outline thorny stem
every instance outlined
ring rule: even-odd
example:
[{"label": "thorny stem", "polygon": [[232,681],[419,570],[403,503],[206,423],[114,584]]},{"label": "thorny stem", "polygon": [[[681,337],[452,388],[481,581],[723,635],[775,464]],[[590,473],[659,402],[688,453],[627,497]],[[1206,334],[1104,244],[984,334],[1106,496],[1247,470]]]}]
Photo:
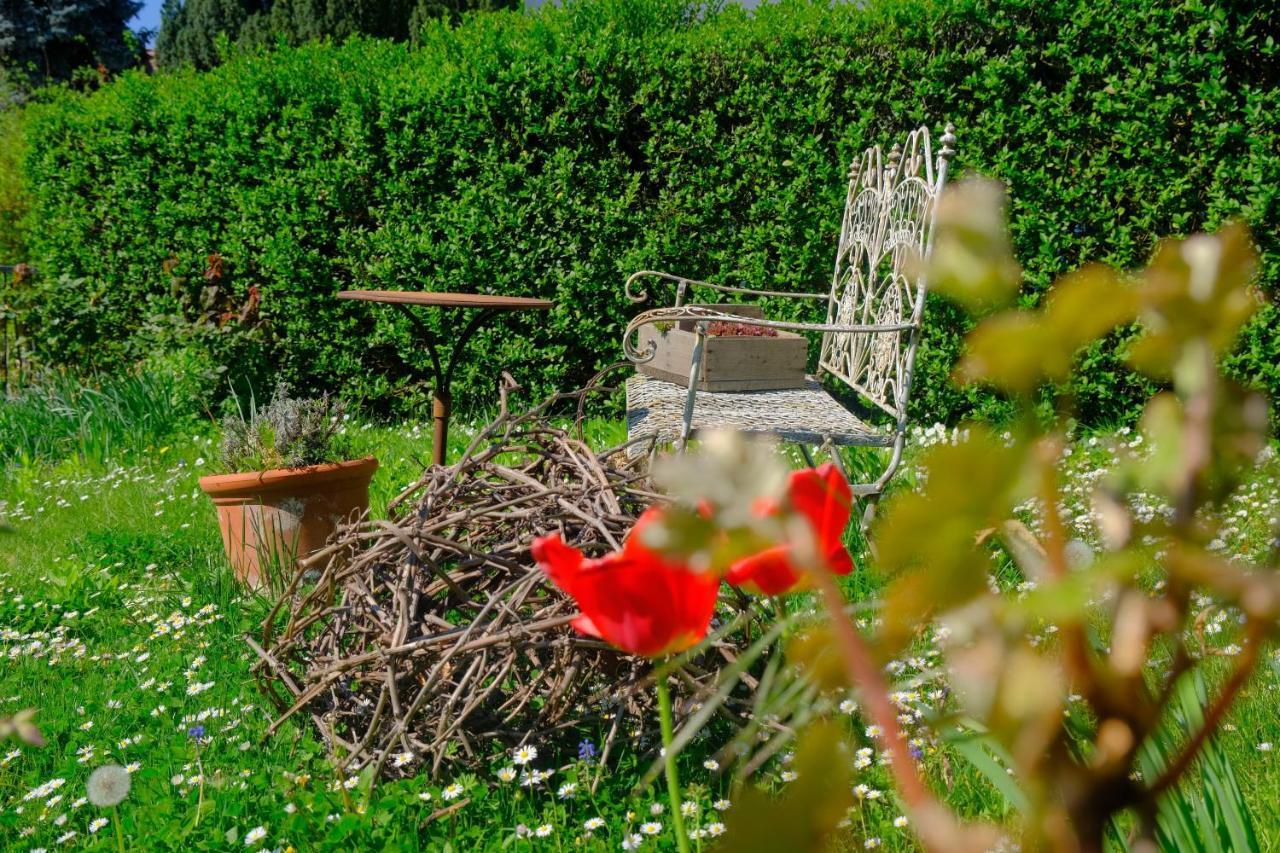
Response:
[{"label": "thorny stem", "polygon": [[681,809],[681,798],[676,763],[676,757],[672,748],[673,738],[673,730],[671,704],[665,668],[662,668],[656,680],[656,686],[659,703],[660,725],[663,745],[665,773],[672,818],[672,824],[676,837],[677,847],[680,853],[688,853],[688,839],[685,831]]},{"label": "thorny stem", "polygon": [[[1054,438],[1039,447],[1040,483],[1040,496],[1043,506],[1044,542],[1049,571],[1056,580],[1064,579],[1069,572],[1066,556],[1066,530],[1058,508],[1059,490],[1055,465],[1062,443]],[[1086,636],[1079,620],[1060,626],[1064,652],[1063,659],[1069,676],[1076,687],[1086,694],[1097,711],[1109,714],[1108,702],[1101,682],[1090,658]]]},{"label": "thorny stem", "polygon": [[[1212,421],[1217,394],[1217,375],[1212,352],[1205,341],[1199,341],[1199,351],[1194,354],[1200,359],[1203,377],[1199,386],[1191,388],[1184,405],[1183,470],[1182,492],[1175,504],[1174,528],[1185,533],[1191,529],[1202,490],[1202,481],[1212,460]],[[1249,619],[1246,642],[1231,674],[1223,685],[1218,696],[1206,711],[1203,722],[1184,747],[1149,788],[1149,794],[1154,797],[1170,787],[1187,771],[1208,739],[1219,726],[1236,697],[1255,669],[1267,631],[1259,619]],[[1174,680],[1172,676],[1166,684],[1171,693]]]},{"label": "thorny stem", "polygon": [[888,687],[867,646],[846,612],[844,599],[829,572],[820,566],[810,571],[821,592],[839,644],[848,677],[859,689],[870,717],[881,730],[881,742],[891,757],[889,767],[906,804],[916,818],[916,828],[924,845],[933,850],[955,849],[959,837],[953,822],[926,787],[897,720],[897,714],[888,696]]}]

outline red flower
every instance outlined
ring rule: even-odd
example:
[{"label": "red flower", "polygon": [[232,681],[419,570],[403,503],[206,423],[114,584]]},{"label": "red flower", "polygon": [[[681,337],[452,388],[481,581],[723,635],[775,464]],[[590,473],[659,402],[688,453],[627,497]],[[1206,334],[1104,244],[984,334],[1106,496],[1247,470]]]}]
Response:
[{"label": "red flower", "polygon": [[[828,462],[817,468],[793,472],[788,482],[788,501],[790,508],[806,518],[812,526],[818,549],[828,571],[840,575],[848,574],[853,568],[852,560],[842,542],[842,535],[850,519],[852,504],[852,494],[848,484],[833,463]],[[730,566],[726,578],[730,583],[759,594],[774,595],[795,591],[807,583],[804,573],[792,563],[792,544],[782,544],[737,561]],[[773,515],[781,512],[781,506],[761,506],[757,511],[762,515]]]},{"label": "red flower", "polygon": [[577,602],[581,614],[572,625],[583,634],[597,637],[629,653],[653,658],[688,649],[705,638],[715,606],[719,580],[714,574],[697,572],[665,560],[641,544],[637,531],[660,516],[660,508],[651,508],[642,515],[621,550],[597,559],[586,559],[580,551],[565,544],[558,533],[535,539],[532,548],[534,558],[550,579]]}]

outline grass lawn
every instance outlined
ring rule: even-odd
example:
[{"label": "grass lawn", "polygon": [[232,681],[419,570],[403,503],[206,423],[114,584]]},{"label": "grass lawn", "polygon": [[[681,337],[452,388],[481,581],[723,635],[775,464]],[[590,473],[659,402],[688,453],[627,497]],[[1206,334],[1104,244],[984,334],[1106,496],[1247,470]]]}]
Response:
[{"label": "grass lawn", "polygon": [[[290,723],[272,739],[264,736],[271,717],[248,673],[251,658],[241,638],[266,613],[267,601],[238,590],[223,559],[213,508],[195,484],[217,454],[210,438],[198,431],[135,451],[108,451],[88,460],[13,463],[0,469],[0,572],[0,715],[34,706],[46,747],[0,747],[0,840],[4,849],[117,847],[117,820],[127,849],[522,849],[673,848],[668,815],[650,811],[664,799],[659,789],[632,790],[654,753],[654,743],[632,741],[592,794],[593,764],[574,755],[539,754],[523,766],[503,754],[481,773],[431,780],[423,776],[370,789],[366,778],[336,778],[326,748],[308,729]],[[1280,662],[1270,653],[1219,741],[1252,813],[1262,850],[1280,848]],[[902,687],[901,705],[930,776],[963,814],[1006,821],[1017,817],[995,785],[936,736],[928,722],[948,694],[936,653],[926,644],[889,668]],[[854,758],[858,797],[842,848],[915,849],[880,760],[850,701],[840,705],[862,749]],[[353,442],[383,462],[373,484],[375,512],[416,476],[429,453],[429,427],[351,427]],[[719,745],[712,735],[681,756],[690,830],[702,830],[696,846],[706,847],[732,813],[730,780],[704,764]],[[1269,545],[1268,527],[1280,512],[1277,463],[1272,459],[1234,500],[1222,548],[1245,556]],[[1077,534],[1088,542],[1095,535],[1083,496],[1118,444],[1134,443],[1133,435],[1079,440],[1064,464],[1074,485]],[[85,802],[86,779],[95,767],[121,763],[132,773],[132,791],[118,809],[104,811]],[[1237,640],[1235,614],[1204,601],[1205,643],[1228,652]],[[784,790],[790,777],[785,753],[762,770],[763,783]],[[875,578],[855,575],[847,587],[856,598],[875,593]],[[550,774],[536,784],[520,785],[520,773],[535,770]],[[618,433],[619,424],[600,423],[592,428],[599,439]],[[581,740],[598,745],[599,731],[583,730]],[[1016,595],[1019,578],[1001,578]],[[937,429],[922,441],[947,440]]]}]

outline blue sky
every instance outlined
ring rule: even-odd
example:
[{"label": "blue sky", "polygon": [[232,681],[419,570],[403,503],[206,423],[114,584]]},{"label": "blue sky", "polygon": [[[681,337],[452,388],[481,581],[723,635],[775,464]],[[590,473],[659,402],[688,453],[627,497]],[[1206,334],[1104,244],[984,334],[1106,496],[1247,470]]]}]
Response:
[{"label": "blue sky", "polygon": [[163,0],[144,0],[144,7],[131,22],[133,29],[147,29],[158,30],[160,26],[160,17]]}]

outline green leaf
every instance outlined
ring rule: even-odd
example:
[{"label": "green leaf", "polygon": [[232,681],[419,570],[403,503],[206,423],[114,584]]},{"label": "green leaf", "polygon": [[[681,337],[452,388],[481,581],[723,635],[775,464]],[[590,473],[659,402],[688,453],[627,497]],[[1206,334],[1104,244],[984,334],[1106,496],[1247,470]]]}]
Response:
[{"label": "green leaf", "polygon": [[972,178],[960,182],[944,191],[938,205],[936,225],[927,274],[930,289],[950,298],[972,312],[1007,305],[1016,296],[1022,272],[1013,256],[1005,220],[1005,194],[1003,186],[993,180]]},{"label": "green leaf", "polygon": [[851,786],[851,759],[843,732],[835,723],[821,721],[804,732],[797,747],[794,765],[797,778],[789,783],[781,797],[775,797],[756,787],[750,787],[733,796],[734,807],[729,813],[726,833],[716,850],[738,853],[789,851],[795,853],[820,853],[827,850],[832,835],[854,801]]},{"label": "green leaf", "polygon": [[[1006,768],[1012,767],[1012,758],[999,742],[973,721],[967,721],[973,730],[967,731],[957,728],[944,735],[944,740],[980,773],[991,782],[1011,807],[1024,814],[1029,813],[1030,801]],[[995,756],[1000,757],[1001,761],[997,761]]]},{"label": "green leaf", "polygon": [[925,483],[923,491],[900,493],[888,503],[873,535],[878,549],[877,565],[893,578],[886,592],[878,651],[889,656],[898,650],[932,614],[961,603],[984,590],[990,559],[987,547],[979,544],[979,533],[1003,522],[1010,514],[1021,476],[1024,452],[1021,446],[1000,440],[984,427],[970,424],[967,437],[956,444],[932,447],[921,460]]}]

